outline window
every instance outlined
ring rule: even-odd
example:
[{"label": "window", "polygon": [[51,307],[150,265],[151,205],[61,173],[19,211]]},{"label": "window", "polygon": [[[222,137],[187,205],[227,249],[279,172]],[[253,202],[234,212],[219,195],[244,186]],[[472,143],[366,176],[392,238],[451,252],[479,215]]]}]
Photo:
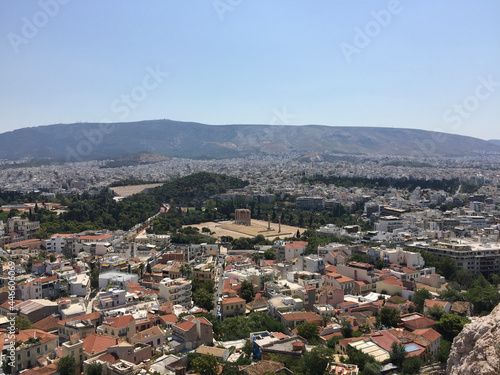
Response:
[{"label": "window", "polygon": [[40,354],[40,347],[37,347],[37,354]]}]

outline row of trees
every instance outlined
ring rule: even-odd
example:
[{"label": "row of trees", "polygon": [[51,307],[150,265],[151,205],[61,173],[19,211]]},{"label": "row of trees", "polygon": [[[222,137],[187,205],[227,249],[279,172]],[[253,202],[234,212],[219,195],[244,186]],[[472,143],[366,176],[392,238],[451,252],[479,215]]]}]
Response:
[{"label": "row of trees", "polygon": [[351,177],[331,176],[317,175],[313,177],[303,177],[301,182],[310,184],[323,183],[328,185],[332,185],[347,187],[386,188],[392,187],[412,191],[417,187],[424,189],[443,190],[450,193],[455,193],[461,184],[461,191],[465,193],[472,193],[478,190],[480,185],[465,183],[461,183],[458,178],[451,179],[435,180],[400,178],[383,178]]}]

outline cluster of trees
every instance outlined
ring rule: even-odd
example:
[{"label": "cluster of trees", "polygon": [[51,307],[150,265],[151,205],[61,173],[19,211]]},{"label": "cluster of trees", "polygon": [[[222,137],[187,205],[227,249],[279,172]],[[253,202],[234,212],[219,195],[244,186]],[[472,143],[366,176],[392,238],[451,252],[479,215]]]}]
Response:
[{"label": "cluster of trees", "polygon": [[192,292],[193,290],[192,298],[195,305],[208,311],[212,310],[214,307],[214,299],[215,285],[213,281],[209,280],[202,282],[192,282]]},{"label": "cluster of trees", "polygon": [[194,202],[200,208],[203,201],[214,195],[223,193],[230,189],[240,189],[248,185],[248,181],[244,181],[237,178],[231,177],[225,175],[205,172],[200,172],[170,181],[152,191],[151,195],[156,198],[158,202],[169,202],[172,198],[177,204],[187,206]]},{"label": "cluster of trees", "polygon": [[449,282],[445,290],[440,292],[439,297],[442,299],[452,303],[456,301],[464,301],[472,303],[474,314],[481,315],[489,314],[498,303],[500,303],[500,295],[498,292],[498,282],[500,281],[500,277],[496,274],[492,275],[492,284],[481,274],[475,277],[468,271],[458,270],[455,280],[461,280],[460,283],[456,281]]},{"label": "cluster of trees", "polygon": [[[251,332],[265,331],[274,332],[285,332],[285,328],[282,323],[266,314],[265,312],[254,312],[246,316],[238,316],[225,318],[220,325],[219,338],[224,341],[228,341],[248,338]],[[215,328],[214,329],[214,336],[216,335]]]},{"label": "cluster of trees", "polygon": [[106,228],[114,230],[120,229],[127,230],[139,222],[145,221],[149,217],[156,213],[160,210],[160,204],[147,195],[143,194],[136,194],[126,198],[119,202],[115,201],[112,195],[104,190],[96,195],[91,195],[86,193],[69,198],[64,198],[67,205],[67,210],[59,215],[55,212],[41,205],[36,204],[34,210],[28,214],[28,219],[41,222],[40,231],[36,234],[40,238],[46,238],[55,233],[74,233],[86,230],[99,229]]},{"label": "cluster of trees", "polygon": [[443,190],[450,193],[455,193],[461,184],[461,192],[468,193],[472,193],[478,190],[481,185],[466,183],[462,183],[456,178],[452,179],[434,180],[419,179],[399,178],[381,178],[353,177],[327,176],[321,175],[317,175],[313,177],[303,177],[301,182],[310,184],[323,183],[329,185],[333,185],[345,187],[387,188],[392,187],[399,189],[412,191],[417,187],[424,189]]}]

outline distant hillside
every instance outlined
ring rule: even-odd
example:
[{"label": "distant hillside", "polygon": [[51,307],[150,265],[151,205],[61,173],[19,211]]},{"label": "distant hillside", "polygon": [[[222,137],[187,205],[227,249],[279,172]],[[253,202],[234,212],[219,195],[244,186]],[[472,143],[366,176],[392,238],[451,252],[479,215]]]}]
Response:
[{"label": "distant hillside", "polygon": [[293,152],[304,154],[313,152],[327,153],[403,155],[403,156],[429,154],[438,156],[471,155],[478,153],[500,153],[500,146],[475,138],[420,130],[372,127],[346,127],[313,125],[299,126],[263,125],[214,125],[166,120],[154,120],[138,122],[106,124],[76,123],[25,128],[0,134],[0,159],[43,158],[71,161],[110,158],[120,155],[148,152],[171,157],[210,158],[235,157],[258,153],[288,153]]},{"label": "distant hillside", "polygon": [[500,140],[490,140],[487,142],[489,142],[496,145],[500,146]]}]

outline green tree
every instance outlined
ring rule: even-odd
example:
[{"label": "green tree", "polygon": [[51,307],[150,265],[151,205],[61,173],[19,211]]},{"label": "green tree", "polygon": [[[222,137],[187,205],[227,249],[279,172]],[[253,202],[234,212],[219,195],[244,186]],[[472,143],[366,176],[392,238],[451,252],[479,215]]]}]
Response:
[{"label": "green tree", "polygon": [[348,345],[347,350],[348,359],[346,363],[354,364],[358,366],[360,371],[364,371],[365,367],[368,363],[376,362],[375,358],[368,354],[362,352]]},{"label": "green tree", "polygon": [[22,330],[31,329],[35,328],[29,319],[22,317],[16,316],[15,319],[15,328],[19,330]]},{"label": "green tree", "polygon": [[353,329],[352,329],[350,321],[346,320],[343,324],[341,328],[341,332],[343,337],[345,338],[349,338],[353,337]]},{"label": "green tree", "polygon": [[248,358],[252,358],[253,356],[253,345],[252,341],[248,340],[245,340],[245,343],[242,349],[242,351]]},{"label": "green tree", "polygon": [[491,282],[496,288],[500,283],[500,275],[496,273],[491,275]]},{"label": "green tree", "polygon": [[319,337],[319,330],[318,325],[314,323],[305,322],[300,324],[297,327],[297,331],[298,335],[304,338],[309,341],[310,340],[317,340]]},{"label": "green tree", "polygon": [[60,374],[61,375],[74,375],[76,368],[75,359],[72,355],[69,355],[62,357],[57,364],[57,370]]},{"label": "green tree", "polygon": [[412,300],[415,305],[416,305],[417,311],[418,312],[423,313],[424,306],[425,302],[426,299],[430,299],[433,297],[432,296],[428,290],[424,288],[420,289],[417,289],[414,294]]},{"label": "green tree", "polygon": [[208,355],[204,354],[194,359],[191,364],[194,371],[202,375],[218,375],[219,363],[214,355]]},{"label": "green tree", "polygon": [[401,367],[407,355],[406,349],[405,349],[404,345],[401,344],[396,342],[393,342],[391,346],[390,358],[390,362],[399,367]]},{"label": "green tree", "polygon": [[85,371],[86,375],[101,375],[102,373],[102,364],[99,362],[91,362],[87,367]]},{"label": "green tree", "polygon": [[49,235],[46,229],[43,227],[36,231],[35,236],[38,239],[45,239],[49,238]]},{"label": "green tree", "polygon": [[267,260],[272,260],[276,259],[276,253],[273,249],[269,248],[271,249],[266,249],[264,252],[264,258]]},{"label": "green tree", "polygon": [[425,312],[425,316],[436,321],[440,320],[441,316],[446,313],[445,312],[443,308],[437,305],[435,305],[431,307]]},{"label": "green tree", "polygon": [[439,298],[448,302],[452,303],[458,301],[464,301],[464,294],[461,292],[460,287],[456,282],[451,282],[446,285],[446,289],[440,292],[439,294]]},{"label": "green tree", "polygon": [[255,294],[253,288],[253,284],[245,280],[241,284],[241,292],[242,298],[244,298],[245,299],[247,303],[252,301],[254,298]]},{"label": "green tree", "polygon": [[409,357],[403,362],[402,367],[402,374],[407,375],[411,375],[418,374],[422,365],[422,360],[418,357]]},{"label": "green tree", "polygon": [[192,297],[194,304],[208,311],[212,310],[214,308],[214,304],[213,300],[214,298],[213,294],[209,292],[206,289],[202,288],[198,288],[192,295]]},{"label": "green tree", "polygon": [[340,335],[336,336],[334,336],[330,339],[327,342],[327,347],[332,349],[335,350],[337,345],[338,345],[339,341],[343,339],[344,337]]},{"label": "green tree", "polygon": [[100,273],[99,268],[100,267],[96,266],[95,267],[91,272],[90,280],[92,288],[97,289],[99,288],[99,275]]},{"label": "green tree", "polygon": [[496,305],[500,302],[500,295],[497,288],[493,286],[486,280],[482,274],[479,274],[474,282],[474,286],[468,289],[464,296],[465,300],[473,304],[474,309],[475,313],[479,314],[483,313],[487,313],[491,312]]},{"label": "green tree", "polygon": [[460,316],[452,314],[443,314],[440,320],[436,322],[436,330],[441,333],[444,339],[448,341],[452,342],[455,337],[463,330],[464,325],[468,323],[468,320]]},{"label": "green tree", "polygon": [[474,280],[474,276],[471,271],[464,269],[459,269],[455,271],[454,281],[458,283],[462,289],[466,289],[471,287],[473,284]]},{"label": "green tree", "polygon": [[448,341],[443,339],[441,342],[440,348],[439,348],[435,359],[441,363],[446,363],[448,360],[451,348],[451,342]]},{"label": "green tree", "polygon": [[399,320],[400,314],[398,310],[383,307],[380,312],[376,319],[377,320],[377,324],[378,326],[382,325],[388,327],[397,327]]},{"label": "green tree", "polygon": [[450,280],[454,278],[457,269],[455,264],[453,260],[449,256],[445,256],[439,260],[437,268],[438,268],[439,274],[440,274],[446,278],[444,279]]},{"label": "green tree", "polygon": [[333,352],[331,349],[325,348],[316,347],[309,351],[305,352],[301,358],[299,366],[301,371],[299,372],[304,375],[323,375],[329,362],[330,362]]},{"label": "green tree", "polygon": [[381,364],[377,362],[370,362],[366,364],[362,373],[364,375],[380,375],[381,373]]}]

